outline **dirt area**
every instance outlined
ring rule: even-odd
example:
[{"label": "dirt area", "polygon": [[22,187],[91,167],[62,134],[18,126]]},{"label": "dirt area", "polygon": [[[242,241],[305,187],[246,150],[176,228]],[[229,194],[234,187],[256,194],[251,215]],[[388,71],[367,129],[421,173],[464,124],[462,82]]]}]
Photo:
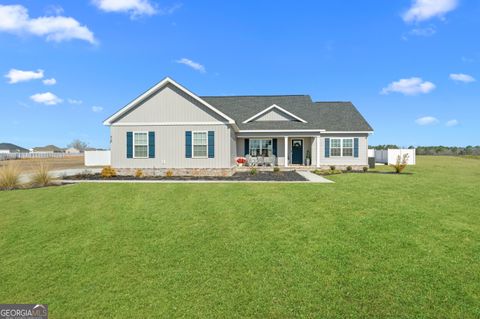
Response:
[{"label": "dirt area", "polygon": [[0,161],[0,167],[6,165],[10,163],[18,166],[22,173],[27,173],[35,171],[35,168],[42,162],[48,165],[50,170],[56,170],[78,168],[85,168],[84,163],[84,156],[70,156],[72,157],[56,158],[28,159],[10,160]]}]

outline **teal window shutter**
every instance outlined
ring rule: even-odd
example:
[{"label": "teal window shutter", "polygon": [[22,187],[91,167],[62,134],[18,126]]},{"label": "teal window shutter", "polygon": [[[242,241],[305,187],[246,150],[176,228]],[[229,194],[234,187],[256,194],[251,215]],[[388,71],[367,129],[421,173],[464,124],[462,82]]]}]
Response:
[{"label": "teal window shutter", "polygon": [[249,140],[248,138],[244,140],[244,155],[248,155],[249,153]]},{"label": "teal window shutter", "polygon": [[278,139],[274,138],[272,140],[272,151],[274,156],[278,156],[277,153],[277,140]]},{"label": "teal window shutter", "polygon": [[326,158],[330,157],[330,138],[325,138],[325,156]]},{"label": "teal window shutter", "polygon": [[149,133],[148,131],[148,141],[149,149],[148,154],[149,152],[149,158],[155,158],[155,133],[154,131],[150,131]]},{"label": "teal window shutter", "polygon": [[359,144],[359,140],[358,138],[354,138],[354,157],[357,158],[358,158],[359,152],[358,153]]},{"label": "teal window shutter", "polygon": [[126,154],[127,158],[133,158],[133,132],[126,132]]},{"label": "teal window shutter", "polygon": [[192,132],[190,131],[186,131],[185,134],[185,157],[188,158],[192,158]]},{"label": "teal window shutter", "polygon": [[208,158],[214,158],[215,142],[215,136],[214,131],[208,131]]}]

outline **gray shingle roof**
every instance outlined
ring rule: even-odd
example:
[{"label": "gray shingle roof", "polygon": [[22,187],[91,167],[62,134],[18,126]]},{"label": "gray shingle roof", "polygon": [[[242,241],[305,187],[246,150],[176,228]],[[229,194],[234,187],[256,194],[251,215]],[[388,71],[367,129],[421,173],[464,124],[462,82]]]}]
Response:
[{"label": "gray shingle roof", "polygon": [[[312,102],[310,95],[273,95],[271,96],[206,96],[200,97],[205,101],[235,120],[238,126],[242,130],[263,130],[282,129],[323,129],[329,131],[373,131],[372,127],[367,122],[351,102]],[[247,123],[242,122],[269,107],[275,104],[308,122],[304,123],[297,121],[254,121]]]},{"label": "gray shingle roof", "polygon": [[29,150],[14,144],[8,143],[0,143],[0,150],[8,150],[11,152],[16,152],[14,153],[20,152],[22,153],[29,152]]}]

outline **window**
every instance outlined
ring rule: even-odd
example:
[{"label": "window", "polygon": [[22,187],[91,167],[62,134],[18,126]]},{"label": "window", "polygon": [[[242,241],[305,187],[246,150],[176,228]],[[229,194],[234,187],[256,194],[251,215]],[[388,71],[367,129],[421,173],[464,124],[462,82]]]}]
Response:
[{"label": "window", "polygon": [[353,156],[353,139],[343,139],[342,152],[342,156]]},{"label": "window", "polygon": [[133,140],[134,148],[134,158],[147,158],[148,156],[148,133],[146,132],[134,132],[134,142]]},{"label": "window", "polygon": [[330,156],[341,156],[341,139],[331,139],[330,152]]},{"label": "window", "polygon": [[273,155],[272,140],[270,139],[250,139],[249,146],[249,154],[252,156],[260,156],[269,157]]},{"label": "window", "polygon": [[330,156],[336,157],[334,156],[341,157],[339,156],[346,157],[353,156],[353,139],[351,138],[339,139],[341,138],[332,138],[330,141]]},{"label": "window", "polygon": [[208,143],[207,132],[192,132],[193,136],[192,144],[193,150],[193,157],[196,158],[201,158],[205,157],[206,158],[208,154],[207,152],[208,148]]}]

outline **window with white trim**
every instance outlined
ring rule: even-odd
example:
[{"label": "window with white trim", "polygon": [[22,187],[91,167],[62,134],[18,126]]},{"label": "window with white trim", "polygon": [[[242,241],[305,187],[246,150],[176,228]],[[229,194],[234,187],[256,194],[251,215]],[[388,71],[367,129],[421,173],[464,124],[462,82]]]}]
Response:
[{"label": "window with white trim", "polygon": [[353,138],[333,138],[331,139],[330,140],[330,156],[337,157],[352,157],[353,155]]},{"label": "window with white trim", "polygon": [[148,133],[146,132],[133,132],[133,143],[134,155],[133,153],[134,158],[147,158],[148,156]]},{"label": "window with white trim", "polygon": [[343,139],[342,142],[342,156],[353,156],[353,139]]},{"label": "window with white trim", "polygon": [[196,158],[206,158],[208,154],[208,139],[207,132],[192,132],[193,137],[192,140],[193,157]]},{"label": "window with white trim", "polygon": [[249,144],[249,154],[252,156],[256,157],[258,156],[269,157],[273,154],[273,150],[272,139],[250,139]]},{"label": "window with white trim", "polygon": [[341,156],[341,139],[333,139],[333,137],[330,141],[330,156]]}]

